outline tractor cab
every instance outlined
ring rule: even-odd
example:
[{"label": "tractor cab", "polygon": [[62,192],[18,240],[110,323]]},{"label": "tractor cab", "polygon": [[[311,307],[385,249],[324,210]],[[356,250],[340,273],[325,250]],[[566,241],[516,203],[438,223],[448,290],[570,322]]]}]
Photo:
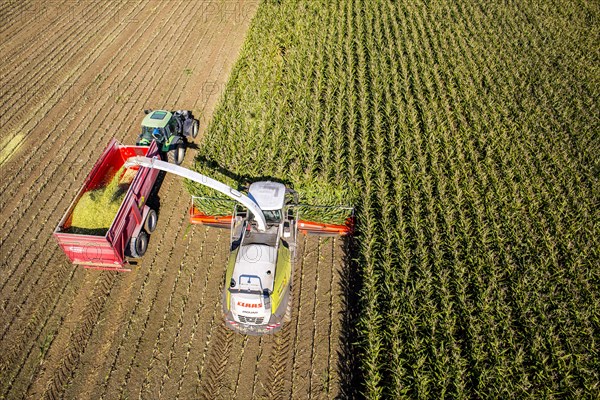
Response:
[{"label": "tractor cab", "polygon": [[141,133],[136,144],[140,146],[148,146],[152,141],[156,141],[159,148],[169,161],[179,165],[183,162],[188,138],[189,137],[195,138],[198,131],[198,121],[194,119],[190,111],[178,111],[172,112],[164,110],[146,110],[146,115],[141,124]]},{"label": "tractor cab", "polygon": [[172,113],[165,111],[153,111],[146,116],[142,122],[142,131],[137,144],[140,145],[149,145],[155,139],[159,145],[163,147],[165,146],[171,136],[174,129],[172,117]]}]

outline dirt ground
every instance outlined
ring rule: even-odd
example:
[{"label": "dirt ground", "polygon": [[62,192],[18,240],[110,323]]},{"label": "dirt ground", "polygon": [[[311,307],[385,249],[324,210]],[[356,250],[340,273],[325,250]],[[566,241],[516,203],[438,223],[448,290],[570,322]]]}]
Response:
[{"label": "dirt ground", "polygon": [[[0,398],[145,398],[149,399],[234,398],[331,398],[340,394],[341,336],[344,285],[342,240],[335,238],[301,238],[295,271],[293,319],[279,334],[257,338],[234,334],[224,328],[220,308],[229,232],[187,224],[188,195],[179,177],[165,176],[158,194],[159,222],[147,252],[131,273],[93,271],[71,265],[51,235],[90,169],[112,137],[125,144],[135,143],[144,108],[190,109],[200,117],[201,137],[219,98],[259,1],[131,0],[5,1],[1,3],[0,90],[2,129],[0,134],[1,250],[0,291]],[[185,165],[192,165],[193,149],[186,156]]]}]

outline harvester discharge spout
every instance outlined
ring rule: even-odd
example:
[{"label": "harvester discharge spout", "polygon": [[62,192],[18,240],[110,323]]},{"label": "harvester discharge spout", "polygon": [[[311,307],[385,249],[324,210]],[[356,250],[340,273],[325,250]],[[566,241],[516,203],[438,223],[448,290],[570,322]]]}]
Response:
[{"label": "harvester discharge spout", "polygon": [[125,167],[140,166],[156,169],[175,174],[216,190],[234,200],[240,203],[248,209],[253,215],[257,224],[258,231],[264,232],[267,228],[267,223],[263,213],[259,206],[252,199],[236,190],[222,183],[202,174],[179,166],[171,163],[165,162],[155,158],[151,158],[140,156],[136,156],[128,159],[125,163]]}]

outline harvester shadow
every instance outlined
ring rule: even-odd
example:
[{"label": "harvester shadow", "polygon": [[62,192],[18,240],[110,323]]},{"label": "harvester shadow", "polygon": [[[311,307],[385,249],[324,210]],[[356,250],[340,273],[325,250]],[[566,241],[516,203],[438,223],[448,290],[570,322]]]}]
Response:
[{"label": "harvester shadow", "polygon": [[288,180],[266,175],[260,176],[240,175],[224,167],[214,160],[210,159],[205,156],[198,154],[195,158],[195,162],[217,172],[222,175],[233,180],[239,184],[238,190],[245,186],[249,186],[251,183],[261,181],[269,181],[281,183],[289,188],[293,188],[292,182]]},{"label": "harvester shadow", "polygon": [[360,369],[360,353],[357,348],[360,339],[358,332],[360,310],[359,295],[363,284],[356,257],[358,244],[355,238],[346,236],[341,239],[343,243],[343,264],[340,271],[339,290],[342,294],[342,309],[340,317],[341,322],[340,341],[340,348],[338,354],[338,368],[340,376],[340,399],[354,399],[363,398],[361,382],[364,382]]}]

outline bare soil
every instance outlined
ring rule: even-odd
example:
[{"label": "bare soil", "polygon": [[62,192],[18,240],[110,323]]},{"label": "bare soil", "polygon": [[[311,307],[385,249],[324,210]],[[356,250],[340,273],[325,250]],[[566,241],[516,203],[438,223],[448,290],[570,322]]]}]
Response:
[{"label": "bare soil", "polygon": [[[123,143],[134,143],[145,108],[190,109],[200,117],[200,138],[220,97],[259,1],[161,1],[155,0],[113,1],[30,1],[0,4],[2,20],[0,54],[1,143],[6,144],[0,157],[1,229],[0,304],[0,398],[166,398],[332,398],[340,393],[339,360],[341,332],[343,262],[341,240],[332,238],[301,238],[295,271],[293,318],[279,334],[257,338],[234,334],[223,327],[220,302],[228,247],[228,232],[187,224],[188,195],[179,177],[165,176],[158,192],[159,224],[150,239],[148,252],[130,273],[88,270],[71,265],[53,239],[52,232],[107,143],[113,136]],[[185,165],[192,165],[194,149],[186,155]]]}]

